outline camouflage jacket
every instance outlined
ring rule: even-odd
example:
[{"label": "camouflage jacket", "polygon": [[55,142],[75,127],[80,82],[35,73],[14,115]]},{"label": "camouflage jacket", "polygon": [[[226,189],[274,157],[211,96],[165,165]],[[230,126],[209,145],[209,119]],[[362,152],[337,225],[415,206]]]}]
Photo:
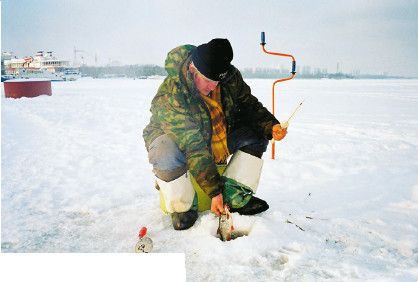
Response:
[{"label": "camouflage jacket", "polygon": [[[143,131],[143,136],[147,149],[153,140],[161,135],[166,134],[175,142],[186,157],[188,169],[192,174],[204,192],[212,198],[222,192],[222,185],[220,176],[217,171],[211,152],[211,139],[212,129],[209,111],[199,94],[194,85],[192,77],[188,70],[192,51],[197,47],[190,45],[184,45],[171,50],[166,58],[165,65],[168,75],[160,86],[156,95],[152,101],[150,122]],[[240,72],[232,65],[227,77],[217,85],[221,90],[221,99],[227,125],[227,134],[244,125],[251,127],[255,132],[267,139],[272,139],[271,131],[273,125],[279,123],[275,117],[251,94],[250,87],[244,82]]]}]

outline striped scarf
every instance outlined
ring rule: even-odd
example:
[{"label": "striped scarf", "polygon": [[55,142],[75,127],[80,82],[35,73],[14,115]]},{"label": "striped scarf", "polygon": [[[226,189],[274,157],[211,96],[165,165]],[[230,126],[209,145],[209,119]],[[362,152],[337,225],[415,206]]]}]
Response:
[{"label": "striped scarf", "polygon": [[211,97],[203,95],[201,96],[208,108],[210,113],[212,126],[212,137],[211,141],[212,153],[216,164],[225,164],[227,159],[229,155],[227,144],[227,134],[225,116],[222,109],[221,103],[221,99],[220,86],[218,85],[212,92]]}]

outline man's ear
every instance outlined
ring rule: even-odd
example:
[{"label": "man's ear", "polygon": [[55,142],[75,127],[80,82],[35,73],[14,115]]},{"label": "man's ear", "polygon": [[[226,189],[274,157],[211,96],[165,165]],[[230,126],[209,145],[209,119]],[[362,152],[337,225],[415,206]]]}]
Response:
[{"label": "man's ear", "polygon": [[190,73],[194,75],[194,74],[196,70],[195,66],[194,65],[192,61],[189,65],[189,69]]}]

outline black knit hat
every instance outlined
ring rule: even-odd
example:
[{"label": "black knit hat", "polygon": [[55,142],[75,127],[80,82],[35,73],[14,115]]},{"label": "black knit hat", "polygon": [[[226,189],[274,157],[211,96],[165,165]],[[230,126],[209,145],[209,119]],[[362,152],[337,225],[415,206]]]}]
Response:
[{"label": "black knit hat", "polygon": [[231,65],[230,63],[233,58],[233,51],[230,42],[226,39],[216,38],[205,44],[199,45],[194,51],[192,55],[192,60],[196,68],[206,77],[210,79],[215,81],[219,81],[226,77],[228,71]]}]

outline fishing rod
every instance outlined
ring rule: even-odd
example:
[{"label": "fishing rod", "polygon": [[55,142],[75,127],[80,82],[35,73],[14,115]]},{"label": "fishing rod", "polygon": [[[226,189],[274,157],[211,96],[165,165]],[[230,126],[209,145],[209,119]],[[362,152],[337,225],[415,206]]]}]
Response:
[{"label": "fishing rod", "polygon": [[[282,82],[293,79],[295,77],[296,73],[296,62],[295,58],[291,54],[287,54],[268,51],[265,48],[266,43],[265,40],[265,32],[261,32],[261,41],[260,45],[262,46],[262,50],[267,54],[278,56],[290,57],[292,60],[292,68],[291,75],[287,77],[279,79],[273,82],[272,89],[272,113],[274,116],[275,112],[275,85],[280,82]],[[272,159],[275,159],[275,141],[273,138],[272,143]]]},{"label": "fishing rod", "polygon": [[280,123],[281,127],[284,128],[288,128],[290,120],[291,120],[296,113],[300,108],[305,100],[303,100],[295,109],[291,115],[288,119],[287,121]]}]

